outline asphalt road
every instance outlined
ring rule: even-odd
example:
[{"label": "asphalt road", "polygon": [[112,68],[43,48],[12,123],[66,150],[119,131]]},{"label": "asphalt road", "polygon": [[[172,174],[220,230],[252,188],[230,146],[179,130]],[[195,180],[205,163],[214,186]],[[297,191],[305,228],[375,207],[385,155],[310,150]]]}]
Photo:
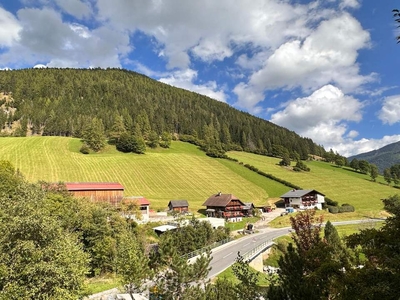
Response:
[{"label": "asphalt road", "polygon": [[[258,233],[247,235],[239,239],[230,242],[217,248],[212,251],[212,260],[210,264],[211,268],[208,277],[210,279],[216,276],[232,265],[235,261],[238,255],[239,250],[242,255],[255,248],[259,245],[266,241],[271,241],[276,238],[290,233],[291,229],[290,227],[276,229],[274,228],[267,228]],[[349,221],[331,222],[335,226],[354,224],[366,224],[384,221],[384,219],[368,219],[366,220],[353,220]]]},{"label": "asphalt road", "polygon": [[238,255],[239,250],[241,254],[243,254],[255,248],[266,241],[271,241],[276,238],[283,235],[288,234],[290,228],[283,228],[279,229],[265,229],[263,232],[251,234],[236,240],[232,241],[213,250],[211,255],[213,259],[210,264],[211,268],[209,273],[208,278],[213,278],[226,269],[234,263]]}]

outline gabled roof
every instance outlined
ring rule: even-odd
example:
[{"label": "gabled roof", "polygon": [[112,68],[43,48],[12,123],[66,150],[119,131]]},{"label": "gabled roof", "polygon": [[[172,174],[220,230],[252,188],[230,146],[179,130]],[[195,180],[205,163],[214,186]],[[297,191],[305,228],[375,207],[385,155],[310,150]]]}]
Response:
[{"label": "gabled roof", "polygon": [[290,191],[281,196],[281,198],[297,198],[302,197],[312,192],[314,192],[323,196],[325,196],[325,195],[315,190],[296,190],[294,189]]},{"label": "gabled roof", "polygon": [[245,209],[250,209],[255,208],[254,204],[252,202],[248,202],[243,204],[245,205],[244,208]]},{"label": "gabled roof", "polygon": [[150,201],[144,197],[142,196],[132,196],[128,197],[124,197],[124,199],[133,200],[137,201],[139,205],[150,205]]},{"label": "gabled roof", "polygon": [[243,206],[245,204],[237,198],[237,197],[232,194],[224,194],[218,193],[209,197],[203,204],[203,206],[221,207],[225,207],[228,205],[231,200],[236,200],[240,201]]},{"label": "gabled roof", "polygon": [[173,208],[184,207],[188,207],[189,205],[187,200],[171,200],[170,202],[169,200],[168,206],[170,206],[170,204]]},{"label": "gabled roof", "polygon": [[120,183],[114,182],[67,182],[66,184],[65,182],[66,189],[69,191],[80,191],[99,190],[124,190],[124,188]]}]

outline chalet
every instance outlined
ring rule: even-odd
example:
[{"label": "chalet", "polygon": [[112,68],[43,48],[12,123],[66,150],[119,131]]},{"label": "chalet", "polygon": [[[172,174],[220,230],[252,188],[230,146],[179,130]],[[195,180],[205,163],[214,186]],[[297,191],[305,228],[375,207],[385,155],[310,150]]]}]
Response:
[{"label": "chalet", "polygon": [[168,204],[168,209],[171,211],[182,213],[184,212],[188,212],[188,207],[189,205],[187,200],[170,200]]},{"label": "chalet", "polygon": [[140,221],[148,221],[150,216],[150,201],[145,198],[146,197],[140,196],[131,196],[129,197],[124,197],[123,201],[127,200],[128,201],[134,201],[139,207],[140,212],[142,216],[142,220]]},{"label": "chalet", "polygon": [[223,194],[220,192],[213,195],[208,198],[203,204],[203,206],[206,206],[206,212],[208,217],[215,217],[224,218],[231,221],[241,221],[243,216],[247,213],[244,210],[245,205],[242,201],[232,194]]},{"label": "chalet", "polygon": [[65,184],[66,188],[74,197],[81,198],[87,198],[94,202],[106,202],[111,204],[117,206],[123,198],[124,191],[124,187],[119,183],[113,182],[114,183],[104,182],[69,182]]},{"label": "chalet", "polygon": [[322,205],[325,201],[325,195],[315,190],[299,190],[293,189],[280,197],[284,200],[285,207],[291,207],[299,209],[310,209],[315,208],[322,209]]}]

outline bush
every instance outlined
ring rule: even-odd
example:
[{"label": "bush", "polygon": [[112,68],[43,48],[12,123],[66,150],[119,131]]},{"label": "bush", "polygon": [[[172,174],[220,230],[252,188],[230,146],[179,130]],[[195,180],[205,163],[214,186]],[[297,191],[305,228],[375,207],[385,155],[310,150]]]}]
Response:
[{"label": "bush", "polygon": [[339,213],[339,208],[335,206],[329,206],[328,209],[329,212],[333,214],[335,214]]},{"label": "bush", "polygon": [[293,166],[293,171],[299,172],[302,170],[296,166],[294,168]]},{"label": "bush", "polygon": [[88,154],[90,153],[90,149],[88,145],[86,143],[82,144],[82,145],[79,151],[83,154]]},{"label": "bush", "polygon": [[327,197],[325,197],[325,202],[327,206],[338,206],[338,202],[331,199]]},{"label": "bush", "polygon": [[341,213],[348,212],[354,212],[355,210],[354,206],[350,205],[343,205],[339,208],[339,212]]}]

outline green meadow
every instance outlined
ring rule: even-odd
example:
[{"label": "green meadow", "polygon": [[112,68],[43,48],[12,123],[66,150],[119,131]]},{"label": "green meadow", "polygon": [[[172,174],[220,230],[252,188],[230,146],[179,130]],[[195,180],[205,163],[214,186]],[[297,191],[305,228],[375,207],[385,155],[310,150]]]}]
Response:
[{"label": "green meadow", "polygon": [[123,153],[116,151],[115,146],[108,145],[101,153],[93,153],[86,155],[79,153],[81,141],[75,138],[59,137],[8,137],[0,139],[0,159],[10,161],[31,182],[42,180],[49,182],[119,182],[125,187],[125,196],[143,196],[151,200],[151,208],[157,210],[165,210],[169,201],[175,199],[188,199],[190,210],[195,211],[206,207],[201,206],[210,195],[218,192],[234,194],[245,202],[253,202],[257,205],[265,205],[269,197],[278,197],[288,189],[284,186],[274,181],[262,177],[231,161],[209,158],[194,145],[181,142],[173,142],[170,149],[158,148],[154,150],[148,149],[145,155],[129,153]]},{"label": "green meadow", "polygon": [[[346,203],[354,206],[357,212],[353,213],[339,214],[331,217],[332,221],[343,219],[344,214],[346,219],[365,217],[381,217],[385,215],[382,211],[383,208],[382,199],[400,192],[399,190],[384,183],[382,176],[378,177],[377,182],[372,182],[368,175],[358,173],[349,168],[339,168],[335,165],[319,161],[311,161],[306,163],[311,170],[310,172],[296,172],[288,168],[279,166],[280,159],[242,152],[229,152],[228,156],[238,159],[239,161],[256,167],[260,170],[292,183],[304,189],[314,189],[322,193],[327,197],[342,204]],[[281,217],[283,220],[289,217]]]},{"label": "green meadow", "polygon": [[[257,205],[266,205],[269,201],[278,199],[280,195],[287,192],[289,188],[277,182],[261,176],[237,163],[229,160],[209,158],[193,144],[174,141],[169,149],[158,148],[154,150],[148,149],[145,155],[118,152],[113,145],[108,145],[101,153],[81,154],[79,150],[82,143],[80,139],[63,137],[8,137],[0,139],[0,159],[10,161],[31,182],[43,181],[52,182],[119,182],[125,187],[125,196],[143,196],[149,199],[153,210],[165,210],[169,200],[184,199],[189,201],[189,208],[194,212],[204,208],[202,205],[209,196],[219,191],[234,194],[245,202],[253,202]],[[398,190],[384,183],[382,178],[378,177],[378,182],[372,182],[368,175],[359,174],[347,168],[339,168],[330,164],[317,161],[307,162],[311,172],[296,172],[278,165],[279,159],[242,152],[228,152],[229,156],[256,167],[261,170],[306,189],[315,189],[333,200],[355,206],[356,213],[333,215],[328,219],[334,220],[382,216],[382,199],[398,192]],[[275,219],[276,226],[287,226],[286,216]]]}]

